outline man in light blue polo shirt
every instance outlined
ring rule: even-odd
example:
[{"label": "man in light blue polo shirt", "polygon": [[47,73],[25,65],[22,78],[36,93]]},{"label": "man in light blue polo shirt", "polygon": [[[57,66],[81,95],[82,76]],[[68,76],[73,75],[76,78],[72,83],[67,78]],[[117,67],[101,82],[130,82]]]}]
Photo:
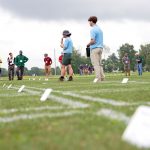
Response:
[{"label": "man in light blue polo shirt", "polygon": [[89,24],[92,28],[90,32],[91,39],[89,43],[88,42],[87,47],[90,47],[91,54],[90,56],[92,64],[94,67],[95,72],[96,76],[93,82],[95,83],[98,82],[103,81],[105,77],[103,70],[103,68],[101,62],[102,58],[103,44],[103,33],[99,26],[97,26],[97,18],[96,16],[92,16],[88,19],[89,23]]}]

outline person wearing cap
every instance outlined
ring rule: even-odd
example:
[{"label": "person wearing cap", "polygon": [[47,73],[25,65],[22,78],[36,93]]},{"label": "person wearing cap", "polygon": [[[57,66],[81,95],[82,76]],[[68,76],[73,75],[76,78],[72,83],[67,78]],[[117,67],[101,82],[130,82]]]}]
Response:
[{"label": "person wearing cap", "polygon": [[142,60],[143,62],[142,58],[139,53],[136,53],[135,56],[136,56],[136,60],[138,73],[139,76],[142,76]]},{"label": "person wearing cap", "polygon": [[130,76],[130,60],[128,56],[128,53],[125,53],[123,59],[122,57],[122,62],[124,65],[124,71],[126,76]]},{"label": "person wearing cap", "polygon": [[47,79],[48,81],[48,78],[51,72],[51,68],[52,60],[48,55],[49,54],[44,54],[45,70],[46,81]]},{"label": "person wearing cap", "polygon": [[69,77],[68,81],[72,81],[73,79],[73,71],[71,63],[72,58],[73,44],[73,43],[70,37],[71,35],[71,34],[68,30],[64,30],[62,36],[63,34],[63,36],[61,40],[61,45],[60,45],[63,50],[64,55],[62,60],[61,71],[61,75],[59,79],[60,81],[64,81],[64,77],[66,73],[66,69],[64,68],[68,67],[69,73]]},{"label": "person wearing cap", "polygon": [[99,26],[95,23],[97,23],[97,18],[96,16],[92,16],[88,18],[89,25],[93,28],[90,31],[90,37],[91,37],[90,41],[87,45],[87,47],[91,47],[90,48],[91,55],[90,53],[91,62],[94,67],[95,72],[96,76],[93,82],[95,83],[98,82],[103,81],[105,77],[103,70],[102,63],[101,64],[102,59],[103,45],[103,33]]},{"label": "person wearing cap", "polygon": [[21,49],[19,52],[19,54],[20,55],[16,56],[15,61],[15,65],[17,66],[16,73],[18,80],[22,80],[23,78],[24,68],[25,64],[28,60],[28,59],[25,55],[24,57],[23,53]]},{"label": "person wearing cap", "polygon": [[14,68],[15,70],[14,63],[14,58],[12,53],[9,53],[9,57],[7,58],[8,66],[8,74],[9,80],[14,80]]}]

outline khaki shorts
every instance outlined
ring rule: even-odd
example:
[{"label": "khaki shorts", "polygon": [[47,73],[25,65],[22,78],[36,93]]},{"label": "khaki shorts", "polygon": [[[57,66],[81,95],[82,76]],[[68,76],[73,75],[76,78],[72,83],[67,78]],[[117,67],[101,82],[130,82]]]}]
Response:
[{"label": "khaki shorts", "polygon": [[64,53],[63,60],[62,59],[62,64],[66,66],[70,64],[71,64],[72,56],[72,54],[70,53]]}]

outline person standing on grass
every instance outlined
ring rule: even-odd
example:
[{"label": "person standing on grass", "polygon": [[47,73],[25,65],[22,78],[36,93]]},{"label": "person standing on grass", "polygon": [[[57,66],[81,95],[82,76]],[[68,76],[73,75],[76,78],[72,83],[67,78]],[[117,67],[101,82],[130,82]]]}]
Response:
[{"label": "person standing on grass", "polygon": [[62,65],[62,62],[64,54],[65,53],[61,52],[61,55],[60,55],[58,60],[61,65]]},{"label": "person standing on grass", "polygon": [[45,70],[46,81],[47,79],[48,81],[48,78],[51,72],[51,68],[52,60],[48,55],[49,54],[44,54]]},{"label": "person standing on grass", "polygon": [[130,76],[130,60],[128,56],[128,53],[125,53],[123,59],[122,57],[122,62],[124,65],[124,71],[126,76]]},{"label": "person standing on grass", "polygon": [[64,77],[66,73],[66,69],[64,68],[68,67],[69,73],[69,77],[68,81],[72,81],[73,79],[73,71],[71,63],[72,58],[73,44],[73,43],[70,37],[71,35],[71,34],[68,30],[64,30],[63,32],[63,36],[61,40],[61,45],[60,45],[63,50],[64,55],[62,60],[61,71],[61,75],[59,79],[60,81],[64,81]]},{"label": "person standing on grass", "polygon": [[136,53],[136,59],[137,65],[138,75],[141,76],[142,76],[142,58],[139,53]]},{"label": "person standing on grass", "polygon": [[25,64],[28,60],[29,59],[25,56],[23,54],[22,50],[20,50],[19,53],[18,57],[17,55],[15,59],[15,64],[17,67],[16,72],[18,80],[22,80],[23,79],[24,69]]},{"label": "person standing on grass", "polygon": [[9,53],[9,57],[7,58],[8,66],[8,74],[9,80],[14,80],[14,69],[15,71],[14,62],[14,58],[12,53]]},{"label": "person standing on grass", "polygon": [[97,23],[97,17],[95,16],[90,16],[88,20],[89,24],[92,28],[90,32],[90,35],[91,39],[89,43],[88,42],[87,47],[90,47],[90,51],[91,55],[90,53],[91,62],[94,67],[95,72],[96,76],[93,82],[95,83],[98,82],[103,81],[105,77],[103,70],[102,63],[101,64],[102,59],[103,45],[103,33],[99,26],[95,23]]},{"label": "person standing on grass", "polygon": [[0,77],[1,79],[2,69],[2,67],[1,69],[2,65],[2,59],[0,57]]}]

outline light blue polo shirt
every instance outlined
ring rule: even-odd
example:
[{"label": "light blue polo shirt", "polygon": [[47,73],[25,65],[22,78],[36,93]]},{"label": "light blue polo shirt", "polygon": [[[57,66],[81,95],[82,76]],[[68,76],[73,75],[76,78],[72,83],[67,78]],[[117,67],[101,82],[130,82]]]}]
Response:
[{"label": "light blue polo shirt", "polygon": [[90,44],[90,48],[91,50],[97,48],[103,48],[103,33],[99,26],[95,25],[94,25],[91,30],[90,33],[91,39],[94,39],[95,40],[95,44],[91,45]]},{"label": "light blue polo shirt", "polygon": [[73,49],[73,43],[70,37],[67,37],[66,39],[65,37],[64,46],[63,52],[66,53],[72,53]]}]

